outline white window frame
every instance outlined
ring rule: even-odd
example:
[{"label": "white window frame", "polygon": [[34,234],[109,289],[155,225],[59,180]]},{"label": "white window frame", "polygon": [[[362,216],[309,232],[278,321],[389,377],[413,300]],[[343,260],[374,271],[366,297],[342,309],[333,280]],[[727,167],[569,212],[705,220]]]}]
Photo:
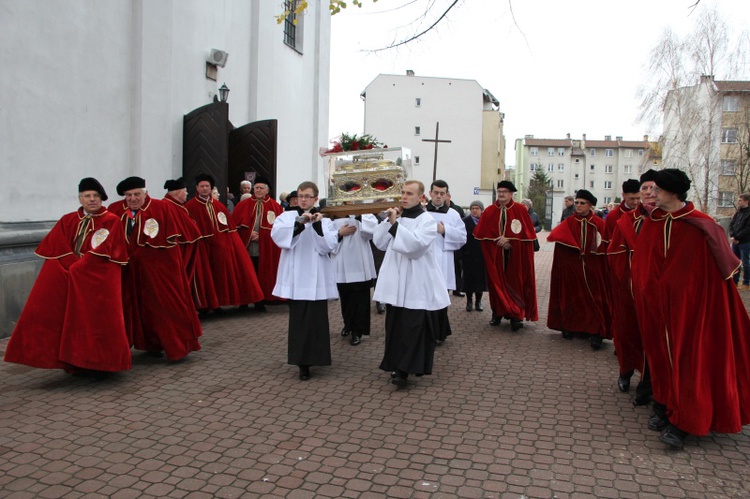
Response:
[{"label": "white window frame", "polygon": [[562,179],[558,179],[557,183],[557,187],[560,188],[564,188],[564,180]]},{"label": "white window frame", "polygon": [[733,95],[726,95],[723,97],[722,112],[739,112],[739,96]]},{"label": "white window frame", "polygon": [[565,164],[563,163],[558,163],[558,167],[557,171],[560,173],[563,173],[565,169]]},{"label": "white window frame", "polygon": [[596,156],[596,149],[592,148],[590,150],[590,156]]},{"label": "white window frame", "polygon": [[558,147],[558,156],[564,156],[565,154],[565,148],[563,147]]},{"label": "white window frame", "polygon": [[595,182],[594,181],[590,181],[590,185],[589,187],[590,189],[594,189],[595,186]]},{"label": "white window frame", "polygon": [[632,174],[633,172],[633,165],[624,165],[623,168],[623,173],[626,174]]},{"label": "white window frame", "polygon": [[612,165],[605,165],[605,173],[610,174],[612,174],[614,170],[614,166]]},{"label": "white window frame", "polygon": [[416,99],[415,97],[415,107],[421,107],[421,98],[417,97]]},{"label": "white window frame", "polygon": [[538,156],[538,147],[534,146],[532,147],[530,147],[530,156]]},{"label": "white window frame", "polygon": [[736,161],[730,159],[720,160],[720,175],[729,176],[734,176],[736,173]]},{"label": "white window frame", "polygon": [[554,147],[548,147],[548,156],[554,156],[555,152]]},{"label": "white window frame", "polygon": [[738,142],[738,129],[736,128],[726,127],[728,128],[722,128],[721,143],[729,144]]},{"label": "white window frame", "polygon": [[612,189],[612,181],[604,181],[604,189]]},{"label": "white window frame", "polygon": [[609,149],[605,149],[605,157],[614,157],[614,149],[608,148]]},{"label": "white window frame", "polygon": [[633,150],[631,149],[625,149],[624,152],[624,157],[629,158],[633,157]]},{"label": "white window frame", "polygon": [[547,168],[548,173],[553,173],[554,171],[554,164],[552,163],[548,163]]},{"label": "white window frame", "polygon": [[731,191],[719,191],[718,207],[723,208],[734,208],[734,199],[735,193]]},{"label": "white window frame", "polygon": [[415,154],[414,159],[414,161],[415,165],[419,165],[420,163],[420,156],[416,156]]},{"label": "white window frame", "polygon": [[421,134],[421,127],[419,126],[415,126],[415,133],[414,131],[415,136],[420,136]]}]

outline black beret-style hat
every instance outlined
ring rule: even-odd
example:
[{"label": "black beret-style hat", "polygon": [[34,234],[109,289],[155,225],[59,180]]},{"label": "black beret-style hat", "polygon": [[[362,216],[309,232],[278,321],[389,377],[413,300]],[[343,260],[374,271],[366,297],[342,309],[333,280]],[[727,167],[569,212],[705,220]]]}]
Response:
[{"label": "black beret-style hat", "polygon": [[79,183],[78,192],[80,193],[86,191],[94,191],[98,192],[102,200],[103,201],[107,201],[108,197],[103,187],[98,180],[92,177],[88,177],[82,179]]},{"label": "black beret-style hat", "polygon": [[293,190],[286,198],[286,202],[288,203],[290,202],[292,198],[296,198],[298,197],[298,193],[297,190]]},{"label": "black beret-style hat", "polygon": [[639,193],[641,181],[633,179],[629,179],[622,183],[622,187],[623,193]]},{"label": "black beret-style hat", "polygon": [[123,180],[117,185],[116,190],[118,195],[122,196],[127,191],[138,188],[145,188],[146,184],[144,179],[140,177],[132,176],[134,177],[129,177]]},{"label": "black beret-style hat", "polygon": [[195,183],[196,185],[201,182],[204,181],[208,181],[213,189],[214,185],[215,187],[215,182],[214,177],[208,174],[202,173],[198,174],[195,178]]},{"label": "black beret-style hat", "polygon": [[255,178],[254,183],[255,185],[259,184],[263,184],[267,186],[270,190],[271,186],[271,184],[268,179],[264,177],[259,176]]},{"label": "black beret-style hat", "polygon": [[650,169],[649,169],[641,175],[640,179],[640,183],[642,184],[648,181],[655,181],[656,177],[658,173],[656,170]]},{"label": "black beret-style hat", "polygon": [[504,180],[497,183],[497,189],[505,188],[512,192],[517,192],[517,190],[513,183],[510,181]]},{"label": "black beret-style hat", "polygon": [[583,199],[589,202],[595,207],[597,203],[597,199],[590,191],[583,189],[576,191],[575,198],[578,199]]},{"label": "black beret-style hat", "polygon": [[187,187],[186,186],[182,177],[177,179],[167,180],[164,185],[164,189],[168,191],[180,190]]},{"label": "black beret-style hat", "polygon": [[658,172],[656,177],[654,180],[657,186],[666,191],[676,194],[684,194],[689,190],[691,183],[689,178],[684,171],[677,169],[665,169]]}]

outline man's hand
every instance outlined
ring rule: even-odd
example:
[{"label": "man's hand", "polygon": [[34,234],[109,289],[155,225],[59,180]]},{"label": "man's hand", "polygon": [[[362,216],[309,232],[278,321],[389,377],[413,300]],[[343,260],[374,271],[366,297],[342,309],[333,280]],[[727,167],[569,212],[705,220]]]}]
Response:
[{"label": "man's hand", "polygon": [[259,239],[259,234],[257,231],[253,231],[251,232],[250,241],[258,241]]},{"label": "man's hand", "polygon": [[340,236],[344,237],[349,236],[353,234],[357,231],[357,229],[355,225],[348,225],[348,224],[341,227],[338,232]]},{"label": "man's hand", "polygon": [[439,221],[437,227],[438,233],[442,235],[445,235],[445,227],[443,222],[441,221]]},{"label": "man's hand", "polygon": [[319,221],[323,218],[323,215],[319,212],[314,214],[308,213],[310,212],[306,212],[301,215],[301,217],[305,219],[303,223],[307,224],[308,223],[313,223]]},{"label": "man's hand", "polygon": [[387,213],[388,218],[389,222],[393,225],[396,221],[397,216],[398,218],[399,212],[398,207],[388,208]]},{"label": "man's hand", "polygon": [[497,237],[495,240],[498,247],[502,247],[504,249],[510,249],[510,244],[509,240],[502,236]]}]

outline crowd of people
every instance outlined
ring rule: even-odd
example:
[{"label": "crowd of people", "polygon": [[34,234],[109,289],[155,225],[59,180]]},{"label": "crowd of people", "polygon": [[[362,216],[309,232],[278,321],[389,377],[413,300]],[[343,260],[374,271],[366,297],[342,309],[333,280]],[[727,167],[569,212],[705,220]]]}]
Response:
[{"label": "crowd of people", "polygon": [[[536,237],[542,225],[529,200],[514,201],[515,185],[506,179],[497,183],[497,200],[486,209],[480,201],[471,202],[468,215],[451,201],[448,183],[435,179],[427,190],[422,182],[408,179],[402,187],[400,204],[378,214],[351,215],[333,219],[323,215],[317,184],[303,181],[296,190],[273,200],[270,180],[259,177],[240,186],[242,196],[231,212],[219,201],[213,177],[203,173],[195,178],[196,196],[188,200],[184,179],[167,180],[163,199],[150,198],[144,178],[128,177],[115,187],[121,199],[104,208],[107,194],[96,178],[83,178],[78,185],[80,208],[60,219],[35,251],[45,261],[7,347],[5,361],[95,376],[131,368],[131,348],[175,362],[200,349],[201,319],[231,306],[266,312],[266,305],[286,303],[289,311],[287,363],[298,367],[300,381],[310,380],[312,367],[332,365],[327,301],[339,298],[344,326],[340,334],[357,347],[370,332],[370,295],[385,316],[385,349],[380,367],[398,388],[407,386],[409,376],[431,375],[435,351],[453,333],[448,316],[450,293],[466,297],[466,312],[484,311],[483,294],[489,294],[490,326],[500,326],[507,319],[511,333],[538,319],[534,253],[541,248]],[[721,227],[686,200],[691,181],[682,171],[665,168],[624,182],[622,202],[609,210],[605,220],[594,211],[598,200],[586,189],[566,198],[562,221],[547,236],[554,246],[547,328],[560,331],[564,339],[587,338],[593,350],[600,350],[605,339],[613,340],[619,364],[618,390],[628,393],[635,371],[641,373],[633,405],[653,404],[647,427],[660,432],[663,443],[681,449],[687,434],[735,433],[750,422],[750,321],[737,288],[750,289],[750,194],[743,194],[730,227],[731,245]]]}]

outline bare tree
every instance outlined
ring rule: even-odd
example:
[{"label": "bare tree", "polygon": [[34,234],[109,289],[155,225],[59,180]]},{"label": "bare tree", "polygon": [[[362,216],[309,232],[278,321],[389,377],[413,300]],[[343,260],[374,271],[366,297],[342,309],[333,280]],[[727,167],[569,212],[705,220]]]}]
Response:
[{"label": "bare tree", "polygon": [[[706,8],[700,12],[691,34],[682,39],[667,27],[659,42],[652,51],[646,68],[648,82],[639,89],[638,95],[641,100],[639,121],[653,129],[663,118],[664,134],[664,166],[683,169],[690,176],[693,187],[691,198],[702,211],[711,211],[717,200],[719,183],[720,166],[721,100],[718,96],[713,82],[715,75],[721,75],[725,79],[732,79],[743,71],[738,64],[742,59],[735,51],[730,50],[730,38],[727,24],[715,9]],[[741,44],[744,33],[737,42]]]}]

